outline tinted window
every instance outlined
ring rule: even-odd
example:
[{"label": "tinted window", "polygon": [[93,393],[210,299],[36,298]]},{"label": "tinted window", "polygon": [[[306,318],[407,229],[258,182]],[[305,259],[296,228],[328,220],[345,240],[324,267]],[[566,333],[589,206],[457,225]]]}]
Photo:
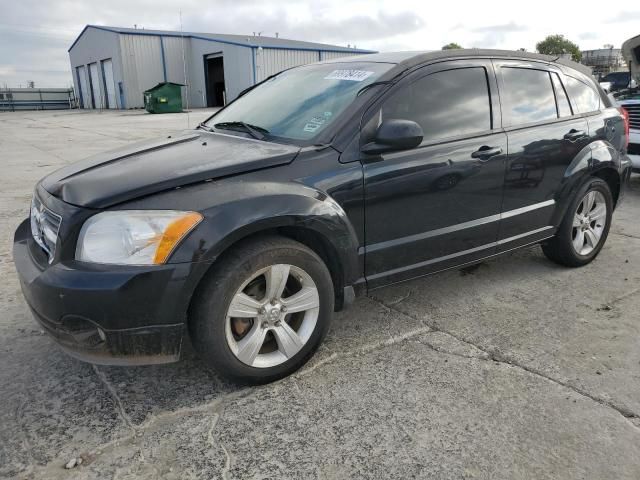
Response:
[{"label": "tinted window", "polygon": [[382,120],[393,119],[401,119],[412,120],[420,124],[424,132],[424,140],[428,141],[483,131],[491,129],[491,113],[486,72],[484,68],[478,67],[438,72],[422,78],[398,91],[387,100],[382,108]]},{"label": "tinted window", "polygon": [[557,118],[556,104],[549,73],[545,71],[521,68],[503,67],[501,70],[505,89],[504,96],[506,101],[503,105],[503,113],[506,113],[506,119],[510,125],[515,125],[554,119]]},{"label": "tinted window", "polygon": [[560,80],[560,79],[556,73],[552,73],[551,76],[553,83],[554,88],[556,95],[558,109],[558,113],[560,117],[564,117],[571,116],[572,114],[567,95],[565,90]]},{"label": "tinted window", "polygon": [[584,83],[570,76],[566,76],[566,86],[571,102],[576,113],[585,113],[599,110],[600,100],[598,95],[595,90]]}]

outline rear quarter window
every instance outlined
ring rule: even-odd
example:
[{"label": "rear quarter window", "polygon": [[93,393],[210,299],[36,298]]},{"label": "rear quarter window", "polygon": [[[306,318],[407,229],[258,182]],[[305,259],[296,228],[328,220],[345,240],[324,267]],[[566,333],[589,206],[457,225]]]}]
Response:
[{"label": "rear quarter window", "polygon": [[573,109],[575,113],[587,113],[597,111],[600,109],[600,99],[598,94],[594,88],[573,77],[567,75],[565,78],[565,84]]}]

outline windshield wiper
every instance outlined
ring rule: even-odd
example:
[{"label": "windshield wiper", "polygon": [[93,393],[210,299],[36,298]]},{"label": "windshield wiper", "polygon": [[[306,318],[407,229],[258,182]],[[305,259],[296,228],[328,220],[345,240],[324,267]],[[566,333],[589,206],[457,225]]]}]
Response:
[{"label": "windshield wiper", "polygon": [[253,137],[260,140],[264,140],[265,134],[270,133],[267,129],[240,121],[232,121],[230,122],[222,122],[214,124],[214,128],[225,129],[233,129],[237,127],[241,127]]}]

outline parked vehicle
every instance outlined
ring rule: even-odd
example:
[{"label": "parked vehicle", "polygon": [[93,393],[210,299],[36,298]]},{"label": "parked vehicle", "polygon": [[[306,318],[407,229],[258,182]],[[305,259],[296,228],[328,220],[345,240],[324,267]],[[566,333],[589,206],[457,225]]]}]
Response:
[{"label": "parked vehicle", "polygon": [[258,84],[192,131],[90,158],[47,176],[36,185],[30,217],[17,228],[13,253],[25,297],[37,319],[70,355],[95,363],[134,364],[170,362],[179,358],[186,330],[202,359],[221,374],[236,381],[262,384],[292,373],[309,359],[327,332],[333,312],[344,308],[357,296],[383,286],[472,263],[539,242],[550,260],[573,268],[588,264],[600,253],[608,234],[613,210],[623,196],[631,167],[626,151],[628,125],[585,68],[571,61],[522,52],[452,50],[428,53],[388,53],[328,61],[287,70]]},{"label": "parked vehicle", "polygon": [[627,40],[622,47],[622,51],[625,58],[629,63],[629,67],[632,80],[631,88],[626,90],[619,91],[614,94],[616,103],[624,109],[629,119],[629,138],[628,153],[635,172],[640,173],[640,89],[638,89],[638,83],[640,80],[640,35]]},{"label": "parked vehicle", "polygon": [[606,93],[612,93],[623,89],[634,88],[637,86],[635,80],[631,78],[631,75],[629,71],[624,71],[620,72],[613,72],[606,75],[600,80],[599,84]]},{"label": "parked vehicle", "polygon": [[613,102],[624,110],[624,115],[628,118],[629,132],[629,141],[627,149],[628,156],[632,164],[633,171],[640,174],[640,91],[636,90],[628,90],[615,95]]}]

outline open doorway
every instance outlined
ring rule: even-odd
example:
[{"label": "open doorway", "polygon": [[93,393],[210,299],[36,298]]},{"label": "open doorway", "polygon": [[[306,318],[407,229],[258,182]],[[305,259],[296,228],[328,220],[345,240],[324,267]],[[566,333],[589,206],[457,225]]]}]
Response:
[{"label": "open doorway", "polygon": [[224,66],[222,53],[205,56],[205,73],[207,104],[208,107],[224,106],[226,99],[224,75]]}]

